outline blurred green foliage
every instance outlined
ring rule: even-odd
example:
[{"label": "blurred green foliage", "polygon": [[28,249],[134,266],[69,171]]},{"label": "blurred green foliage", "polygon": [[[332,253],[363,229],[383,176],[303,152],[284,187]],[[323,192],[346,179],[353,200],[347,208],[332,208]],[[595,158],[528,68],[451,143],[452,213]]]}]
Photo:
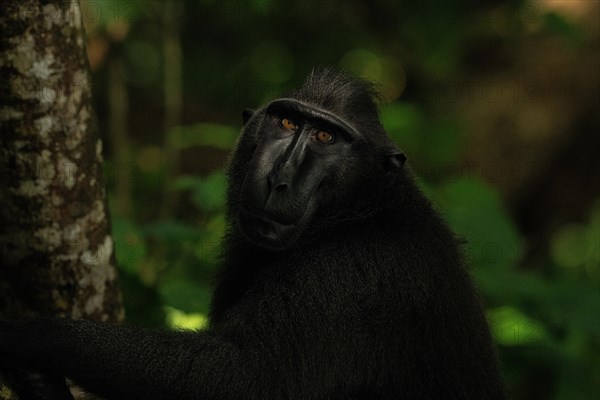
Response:
[{"label": "blurred green foliage", "polygon": [[[106,65],[116,58],[126,63],[132,147],[128,166],[115,164],[110,139],[106,166],[112,203],[116,199],[120,168],[130,168],[132,213],[113,212],[113,230],[128,316],[134,322],[150,325],[166,324],[172,327],[199,328],[206,326],[212,279],[216,270],[224,220],[226,179],[222,170],[226,152],[233,148],[240,126],[239,112],[245,107],[253,107],[299,84],[312,66],[334,64],[377,83],[385,100],[381,108],[381,120],[390,135],[406,153],[423,189],[465,242],[465,255],[488,308],[488,315],[498,346],[508,384],[515,399],[591,399],[600,392],[600,200],[586,222],[566,224],[555,229],[546,255],[532,266],[524,256],[525,242],[499,188],[464,167],[470,139],[465,120],[440,100],[439,88],[469,76],[468,48],[490,45],[499,55],[529,34],[564,41],[572,51],[584,51],[586,43],[581,27],[556,11],[543,9],[544,2],[446,1],[395,2],[382,0],[371,2],[331,0],[317,3],[297,1],[181,1],[178,29],[182,53],[183,115],[180,125],[162,129],[162,108],[164,62],[162,45],[164,2],[155,1],[91,1],[105,11],[94,21],[97,37],[110,43],[112,53],[96,66],[95,78],[101,87],[111,87]],[[107,132],[111,96],[96,90],[100,125]],[[170,178],[163,145],[175,149],[179,166]],[[176,209],[165,218],[157,214],[162,200],[176,194]]]}]

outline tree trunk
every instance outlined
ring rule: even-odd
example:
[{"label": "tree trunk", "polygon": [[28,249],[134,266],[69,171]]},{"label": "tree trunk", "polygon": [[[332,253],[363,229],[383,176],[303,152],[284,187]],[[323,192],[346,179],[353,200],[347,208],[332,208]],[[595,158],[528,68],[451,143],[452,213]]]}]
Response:
[{"label": "tree trunk", "polygon": [[[0,97],[0,280],[0,317],[16,318],[31,315],[51,315],[119,322],[124,316],[117,279],[103,176],[102,145],[93,121],[90,74],[85,49],[85,36],[78,2],[48,2],[37,0],[4,0],[0,12]],[[5,391],[0,386],[0,397],[9,398]]]}]

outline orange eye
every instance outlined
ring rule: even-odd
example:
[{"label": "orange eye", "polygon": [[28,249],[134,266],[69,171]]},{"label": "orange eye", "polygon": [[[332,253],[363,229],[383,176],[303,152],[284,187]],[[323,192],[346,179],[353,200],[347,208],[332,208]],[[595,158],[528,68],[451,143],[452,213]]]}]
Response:
[{"label": "orange eye", "polygon": [[332,141],[334,136],[329,133],[324,131],[318,131],[316,135],[316,139],[321,143],[328,143]]},{"label": "orange eye", "polygon": [[280,124],[284,129],[289,130],[295,130],[297,127],[297,125],[291,120],[287,118],[283,118],[282,120],[281,118]]}]

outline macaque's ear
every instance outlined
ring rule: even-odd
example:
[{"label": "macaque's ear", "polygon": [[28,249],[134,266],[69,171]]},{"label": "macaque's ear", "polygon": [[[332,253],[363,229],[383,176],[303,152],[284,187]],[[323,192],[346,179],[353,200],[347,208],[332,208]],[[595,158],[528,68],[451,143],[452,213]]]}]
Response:
[{"label": "macaque's ear", "polygon": [[402,168],[405,163],[407,159],[407,157],[401,152],[395,151],[391,153],[386,157],[386,166],[388,170],[397,169],[398,169]]},{"label": "macaque's ear", "polygon": [[254,114],[254,110],[250,109],[251,108],[247,108],[243,110],[242,114],[243,124],[245,125],[252,116]]}]

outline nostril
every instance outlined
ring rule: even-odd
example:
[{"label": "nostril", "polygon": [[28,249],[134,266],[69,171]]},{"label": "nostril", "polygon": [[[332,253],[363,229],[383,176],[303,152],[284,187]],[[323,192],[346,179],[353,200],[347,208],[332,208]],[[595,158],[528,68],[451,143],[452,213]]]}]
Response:
[{"label": "nostril", "polygon": [[281,184],[277,184],[274,189],[275,192],[280,192],[285,190],[286,188],[287,190],[287,184],[285,183],[279,183]]}]

